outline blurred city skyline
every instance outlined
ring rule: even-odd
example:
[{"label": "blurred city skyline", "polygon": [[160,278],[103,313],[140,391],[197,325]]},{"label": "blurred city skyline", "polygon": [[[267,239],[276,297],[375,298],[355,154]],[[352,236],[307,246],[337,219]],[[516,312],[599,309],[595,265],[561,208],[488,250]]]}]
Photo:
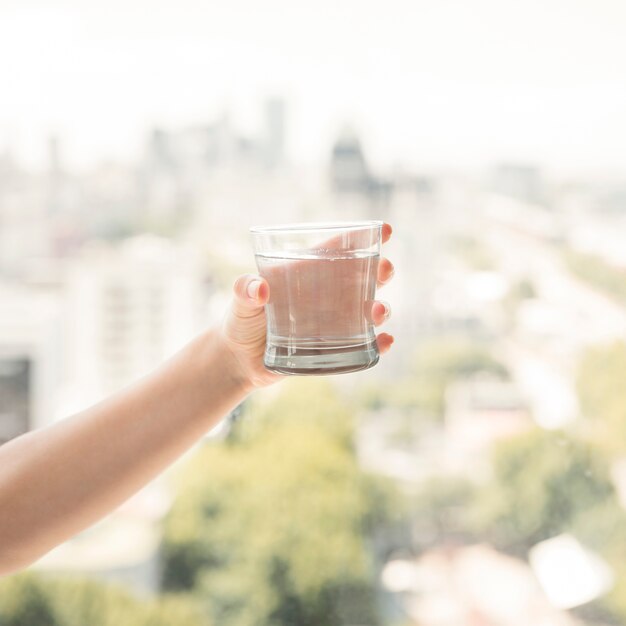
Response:
[{"label": "blurred city skyline", "polygon": [[[395,230],[383,253],[394,263],[395,279],[380,293],[394,313],[385,328],[397,341],[376,369],[350,376],[284,381],[281,389],[255,393],[186,459],[96,526],[60,546],[34,565],[35,572],[0,583],[0,623],[105,626],[131,624],[206,626],[348,626],[477,626],[481,625],[621,626],[626,623],[626,410],[622,381],[626,366],[626,228],[626,4],[614,0],[334,1],[316,3],[160,1],[0,0],[0,225],[0,443],[78,412],[141,377],[191,339],[222,321],[237,275],[255,270],[249,225],[301,221],[385,219]],[[74,587],[67,574],[122,584],[130,594],[119,596],[101,582]],[[33,606],[50,606],[56,619],[20,617]],[[118,434],[104,432],[103,445],[111,445]],[[145,603],[131,592],[158,596]]]},{"label": "blurred city skyline", "polygon": [[496,2],[492,0],[425,2],[324,2],[306,6],[277,0],[260,4],[247,0],[211,5],[195,1],[147,3],[141,0],[95,7],[72,1],[3,3],[0,9],[0,55],[10,62],[0,63],[0,151],[9,150],[30,167],[45,163],[45,138],[52,133],[63,138],[69,167],[85,168],[102,159],[135,159],[151,127],[177,127],[205,123],[227,112],[245,133],[259,127],[259,107],[264,97],[284,97],[289,110],[288,155],[297,163],[320,163],[346,121],[360,130],[373,164],[385,168],[400,163],[413,168],[482,168],[502,159],[532,162],[558,173],[622,174],[626,147],[624,63],[626,44],[621,31],[626,19],[626,7],[618,1]]}]

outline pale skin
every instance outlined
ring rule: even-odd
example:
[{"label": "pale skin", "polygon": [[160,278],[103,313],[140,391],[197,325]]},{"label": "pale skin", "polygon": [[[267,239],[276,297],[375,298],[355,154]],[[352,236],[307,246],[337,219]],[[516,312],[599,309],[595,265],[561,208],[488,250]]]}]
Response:
[{"label": "pale skin", "polygon": [[[265,304],[271,296],[268,283],[257,275],[243,275],[235,282],[232,303],[222,324],[203,333],[151,374],[102,402],[62,422],[21,436],[0,447],[0,576],[17,571],[31,564],[50,550],[111,512],[178,458],[254,390],[278,382],[283,377],[269,371],[262,365],[265,342]],[[377,300],[372,306],[372,321],[378,326],[389,317],[389,306]],[[393,275],[393,265],[383,257],[378,266],[378,285],[383,286]],[[376,340],[380,351],[386,353],[394,342],[391,334],[379,333]],[[391,227],[383,225],[383,243],[391,237]]]}]

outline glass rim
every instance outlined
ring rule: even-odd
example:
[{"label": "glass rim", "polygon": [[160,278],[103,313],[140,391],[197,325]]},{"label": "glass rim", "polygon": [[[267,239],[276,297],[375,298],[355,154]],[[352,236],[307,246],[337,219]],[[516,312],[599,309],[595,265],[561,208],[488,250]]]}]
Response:
[{"label": "glass rim", "polygon": [[308,222],[280,224],[265,226],[256,226],[250,227],[249,232],[252,234],[277,234],[308,233],[318,231],[353,231],[364,230],[383,227],[381,226],[385,223],[381,220],[361,220],[363,221],[327,222]]}]

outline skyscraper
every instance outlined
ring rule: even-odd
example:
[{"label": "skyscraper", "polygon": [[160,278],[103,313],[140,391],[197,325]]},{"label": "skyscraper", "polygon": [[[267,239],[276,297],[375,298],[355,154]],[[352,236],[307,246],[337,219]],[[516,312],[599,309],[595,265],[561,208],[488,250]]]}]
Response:
[{"label": "skyscraper", "polygon": [[492,187],[495,192],[521,201],[536,204],[540,204],[545,201],[546,197],[544,185],[540,169],[536,166],[516,163],[502,163],[497,166],[493,174]]},{"label": "skyscraper", "polygon": [[353,129],[345,128],[339,136],[333,146],[331,156],[331,180],[334,190],[340,192],[356,192],[367,193],[369,185],[370,176],[361,142]]},{"label": "skyscraper", "polygon": [[62,350],[60,340],[62,331],[59,300],[57,296],[34,289],[0,284],[0,371],[0,444],[31,429],[50,423],[55,417],[57,402],[64,371]]},{"label": "skyscraper", "polygon": [[265,158],[268,168],[273,169],[281,165],[284,160],[285,143],[286,135],[286,109],[285,100],[278,98],[269,98],[265,104]]},{"label": "skyscraper", "polygon": [[341,206],[340,210],[344,215],[348,212],[354,212],[358,215],[369,215],[380,220],[381,212],[386,211],[389,207],[393,186],[391,181],[372,175],[369,168],[360,139],[352,129],[346,128],[337,139],[332,149],[330,171],[331,185]]},{"label": "skyscraper", "polygon": [[52,135],[48,137],[47,146],[47,170],[46,207],[49,214],[57,214],[63,209],[64,199],[64,181],[62,161],[62,156],[61,141],[58,135]]},{"label": "skyscraper", "polygon": [[32,420],[32,374],[31,359],[24,355],[17,355],[0,354],[0,445],[13,438],[28,431]]},{"label": "skyscraper", "polygon": [[167,240],[152,236],[145,235],[129,239],[119,246],[97,248],[87,251],[74,265],[69,283],[69,310],[72,317],[71,354],[71,380],[87,402],[115,390],[147,372],[179,347],[197,331],[200,310],[197,292],[200,282],[191,259]]}]

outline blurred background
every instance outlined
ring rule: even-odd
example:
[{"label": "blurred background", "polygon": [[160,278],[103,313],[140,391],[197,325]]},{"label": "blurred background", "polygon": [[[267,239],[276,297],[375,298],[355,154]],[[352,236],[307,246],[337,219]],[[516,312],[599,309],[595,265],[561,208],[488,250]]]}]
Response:
[{"label": "blurred background", "polygon": [[255,270],[247,227],[257,223],[384,218],[395,230],[386,252],[396,266],[395,280],[380,293],[393,307],[394,349],[373,371],[324,379],[291,379],[248,400],[178,464],[102,522],[47,555],[28,572],[0,581],[0,626],[216,626],[616,626],[626,623],[626,120],[626,9],[620,0],[319,0],[315,3],[239,0],[221,3],[132,0],[103,2],[4,0],[0,5],[0,442],[75,413],[145,373],[208,325],[219,323],[237,273]]}]

